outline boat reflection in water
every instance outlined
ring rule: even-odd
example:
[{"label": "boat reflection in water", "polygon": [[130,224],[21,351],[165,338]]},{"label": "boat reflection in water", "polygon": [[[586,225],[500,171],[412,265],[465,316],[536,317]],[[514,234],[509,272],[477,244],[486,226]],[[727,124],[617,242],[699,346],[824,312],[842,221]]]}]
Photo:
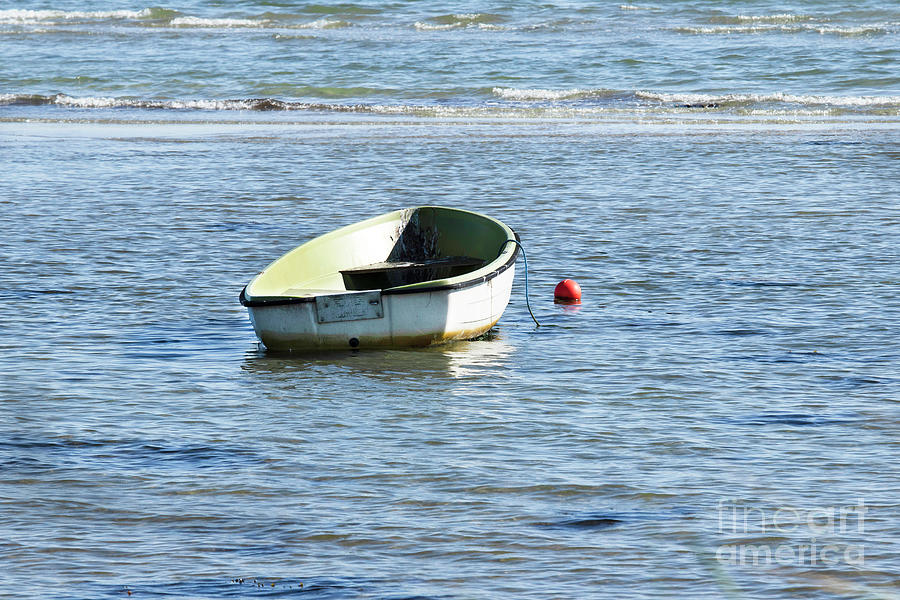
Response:
[{"label": "boat reflection in water", "polygon": [[[501,338],[499,334],[492,334],[490,339],[456,342],[424,348],[329,351],[300,353],[268,351],[262,347],[246,354],[242,368],[249,375],[267,380],[270,386],[273,381],[283,381],[285,393],[295,395],[299,385],[305,385],[307,392],[318,392],[330,396],[343,390],[349,393],[382,393],[388,396],[398,394],[397,389],[402,388],[405,393],[412,389],[420,388],[430,394],[450,392],[462,379],[483,377],[489,371],[492,377],[504,372],[516,347]],[[328,386],[317,387],[316,381],[335,381],[334,375],[341,375],[340,389]]]}]

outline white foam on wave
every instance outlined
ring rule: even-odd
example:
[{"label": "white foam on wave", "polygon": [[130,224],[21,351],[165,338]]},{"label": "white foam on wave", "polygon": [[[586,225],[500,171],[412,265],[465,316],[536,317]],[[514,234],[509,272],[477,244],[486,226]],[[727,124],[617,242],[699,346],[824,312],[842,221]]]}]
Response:
[{"label": "white foam on wave", "polygon": [[189,16],[173,18],[169,26],[183,28],[257,28],[280,27],[292,29],[334,29],[352,26],[349,22],[326,17],[309,22],[295,25],[281,25],[268,19],[234,18],[208,18]]},{"label": "white foam on wave", "polygon": [[[15,28],[13,29],[4,29],[0,30],[0,35],[13,35],[20,36],[23,34],[23,30],[20,28]],[[50,29],[46,28],[31,28],[27,30],[29,34],[42,34],[53,33],[54,31]],[[39,23],[20,23],[19,25],[36,25]]]},{"label": "white foam on wave", "polygon": [[869,25],[849,26],[830,26],[826,25],[809,27],[811,30],[823,35],[835,35],[845,37],[852,37],[872,35],[882,35],[890,33],[893,29],[896,33],[897,29],[897,24],[890,25],[873,24]]},{"label": "white foam on wave", "polygon": [[775,23],[793,23],[793,22],[809,20],[811,17],[805,15],[801,15],[789,13],[779,13],[781,14],[765,15],[739,15],[733,18],[736,22],[752,22]]},{"label": "white foam on wave", "polygon": [[58,95],[50,99],[52,103],[57,105],[87,108],[101,108],[118,107],[123,106],[123,101],[119,99],[110,97],[82,97],[78,98],[65,95]]},{"label": "white foam on wave", "polygon": [[49,99],[52,104],[78,108],[130,108],[211,110],[252,110],[258,102],[254,100],[154,100],[108,97],[76,97],[60,94]]},{"label": "white foam on wave", "polygon": [[452,24],[434,24],[422,22],[419,21],[414,23],[413,27],[420,31],[441,31],[454,29],[459,26]]},{"label": "white foam on wave", "polygon": [[[145,99],[131,97],[71,96],[66,95],[44,96],[21,94],[0,94],[0,105],[55,105],[74,108],[91,109],[193,110],[202,111],[291,111],[422,116],[502,116],[510,118],[547,118],[568,117],[589,118],[606,115],[681,114],[686,109],[716,109],[734,115],[772,117],[826,116],[851,112],[876,115],[900,115],[900,96],[839,97],[783,94],[671,94],[641,91],[634,94],[638,98],[663,103],[658,106],[646,105],[617,105],[588,106],[555,103],[515,105],[491,104],[480,106],[437,106],[429,104],[390,104],[309,102],[263,98],[231,99]],[[539,95],[542,99],[557,100],[563,92],[558,90],[526,90],[532,98]],[[602,91],[585,91],[593,95]]]},{"label": "white foam on wave", "polygon": [[496,87],[491,90],[494,95],[506,100],[525,101],[550,101],[577,98],[595,93],[597,91],[593,90],[574,88],[565,90],[502,88]]},{"label": "white foam on wave", "polygon": [[486,31],[505,31],[509,28],[500,25],[484,23],[480,23],[462,24],[458,23],[450,24],[436,24],[421,22],[416,22],[413,26],[416,30],[423,31],[445,31],[457,29],[475,28]]},{"label": "white foam on wave", "polygon": [[730,25],[708,26],[687,26],[672,28],[677,33],[681,33],[695,35],[720,35],[743,34],[786,33],[801,33],[807,30],[802,27],[797,26],[779,25],[753,24],[755,25]]},{"label": "white foam on wave", "polygon": [[433,18],[431,22],[418,21],[413,24],[414,28],[420,31],[443,31],[457,29],[462,29],[475,28],[483,30],[506,30],[506,27],[496,24],[496,16],[486,13],[458,13],[450,15],[445,15]]},{"label": "white foam on wave", "polygon": [[[832,25],[808,22],[780,23],[761,21],[749,21],[744,24],[701,26],[684,26],[672,28],[674,32],[695,35],[768,34],[800,34],[817,33],[823,35],[832,35],[844,37],[854,37],[872,35],[882,35],[897,31],[899,24],[869,24],[849,26]],[[798,21],[803,19],[798,17]]]},{"label": "white foam on wave", "polygon": [[328,29],[348,27],[353,23],[332,18],[326,17],[302,24],[280,25],[276,22],[266,18],[240,17],[205,17],[182,15],[176,11],[148,8],[140,10],[90,11],[36,10],[16,9],[0,10],[0,24],[15,25],[54,25],[95,20],[139,20],[153,26],[163,25],[178,28],[260,28],[277,26],[298,29]]},{"label": "white foam on wave", "polygon": [[188,109],[201,110],[252,110],[255,104],[251,101],[239,100],[176,100],[163,103],[165,108],[178,109],[184,110]]},{"label": "white foam on wave", "polygon": [[334,29],[348,27],[352,25],[351,23],[341,20],[329,18],[328,17],[295,26],[299,29]]},{"label": "white foam on wave", "polygon": [[596,112],[592,109],[583,111],[559,108],[549,108],[527,109],[484,106],[486,107],[440,106],[409,104],[355,104],[300,102],[260,99],[210,100],[198,99],[182,99],[160,100],[106,97],[75,97],[62,94],[54,96],[26,98],[21,95],[6,94],[0,96],[0,104],[8,104],[26,101],[30,104],[52,104],[67,107],[88,109],[129,108],[156,110],[251,111],[316,111],[340,113],[356,113],[390,115],[404,115],[426,117],[442,117],[503,116],[511,118],[526,117],[548,117]]},{"label": "white foam on wave", "polygon": [[649,100],[655,100],[667,103],[702,104],[780,103],[798,104],[810,106],[863,107],[900,107],[900,96],[834,96],[802,95],[782,93],[758,94],[725,94],[721,95],[693,93],[661,93],[645,91],[638,91],[635,96]]},{"label": "white foam on wave", "polygon": [[238,18],[208,18],[188,16],[173,18],[169,24],[174,27],[213,28],[247,28],[262,27],[266,25],[266,21]]},{"label": "white foam on wave", "polygon": [[139,11],[129,10],[101,11],[72,11],[54,10],[6,9],[0,11],[0,23],[15,24],[32,24],[50,21],[52,22],[95,19],[99,20],[114,19],[138,19],[145,18],[150,15],[150,9],[144,9]]}]

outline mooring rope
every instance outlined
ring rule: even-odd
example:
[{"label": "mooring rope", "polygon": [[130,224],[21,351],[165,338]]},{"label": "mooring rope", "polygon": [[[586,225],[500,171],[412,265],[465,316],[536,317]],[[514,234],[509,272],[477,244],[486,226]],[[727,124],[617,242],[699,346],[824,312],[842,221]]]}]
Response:
[{"label": "mooring rope", "polygon": [[521,249],[523,256],[523,260],[525,272],[525,293],[526,305],[530,315],[536,326],[540,328],[540,324],[534,315],[530,306],[528,288],[528,274],[527,259],[524,247],[517,239],[508,239],[501,245],[498,256],[502,253],[507,243],[514,243]]}]

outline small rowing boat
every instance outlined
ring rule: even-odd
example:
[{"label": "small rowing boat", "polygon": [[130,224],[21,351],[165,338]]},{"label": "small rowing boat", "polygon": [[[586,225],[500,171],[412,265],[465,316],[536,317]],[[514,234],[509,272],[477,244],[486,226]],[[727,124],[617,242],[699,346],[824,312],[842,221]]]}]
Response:
[{"label": "small rowing boat", "polygon": [[498,220],[474,212],[434,206],[422,206],[392,212],[335,230],[305,243],[274,261],[251,280],[239,295],[260,340],[270,350],[300,350],[424,346],[478,337],[497,324],[509,301],[518,251],[517,237],[513,230]]}]

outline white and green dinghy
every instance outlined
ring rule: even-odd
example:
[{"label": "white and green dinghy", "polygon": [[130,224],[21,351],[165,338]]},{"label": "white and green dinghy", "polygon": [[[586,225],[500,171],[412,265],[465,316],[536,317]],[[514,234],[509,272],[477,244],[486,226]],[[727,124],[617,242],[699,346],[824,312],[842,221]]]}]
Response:
[{"label": "white and green dinghy", "polygon": [[451,208],[424,206],[397,211],[347,226],[307,242],[276,260],[250,281],[240,295],[258,337],[270,350],[293,350],[425,346],[455,340],[473,339],[489,330],[500,318],[510,298],[518,247],[516,234],[507,225],[484,215]]}]

